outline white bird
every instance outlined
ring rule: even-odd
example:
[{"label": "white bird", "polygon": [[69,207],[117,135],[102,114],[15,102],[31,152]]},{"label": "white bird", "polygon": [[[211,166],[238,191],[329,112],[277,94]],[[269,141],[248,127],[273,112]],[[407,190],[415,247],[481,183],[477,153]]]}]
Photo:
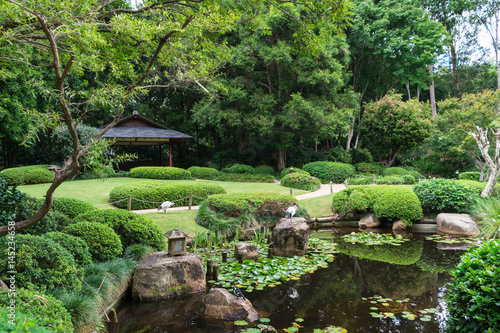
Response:
[{"label": "white bird", "polygon": [[166,201],[162,203],[158,208],[159,212],[161,209],[162,211],[163,209],[166,214],[166,210],[171,207],[175,205],[175,203],[170,201]]},{"label": "white bird", "polygon": [[286,218],[290,218],[291,219],[295,214],[298,208],[297,204],[295,202],[292,207],[291,205],[287,210],[286,213]]}]

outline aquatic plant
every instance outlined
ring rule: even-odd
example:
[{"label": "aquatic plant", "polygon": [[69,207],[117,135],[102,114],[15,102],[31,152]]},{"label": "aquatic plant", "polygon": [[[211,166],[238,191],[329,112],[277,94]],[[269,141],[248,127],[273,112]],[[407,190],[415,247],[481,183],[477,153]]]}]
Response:
[{"label": "aquatic plant", "polygon": [[362,299],[372,304],[370,308],[372,317],[377,318],[396,318],[400,317],[409,320],[413,320],[418,319],[422,321],[429,321],[432,319],[431,314],[436,312],[436,308],[430,308],[419,310],[410,302],[410,299],[406,298],[402,300],[394,300],[390,298],[383,298],[380,296],[375,296]]},{"label": "aquatic plant", "polygon": [[350,242],[353,244],[358,243],[368,245],[377,245],[388,244],[398,246],[403,243],[411,240],[407,238],[404,238],[400,235],[392,236],[392,234],[385,234],[377,233],[369,232],[371,233],[363,232],[357,233],[353,232],[351,234],[345,235],[341,237],[346,242]]}]

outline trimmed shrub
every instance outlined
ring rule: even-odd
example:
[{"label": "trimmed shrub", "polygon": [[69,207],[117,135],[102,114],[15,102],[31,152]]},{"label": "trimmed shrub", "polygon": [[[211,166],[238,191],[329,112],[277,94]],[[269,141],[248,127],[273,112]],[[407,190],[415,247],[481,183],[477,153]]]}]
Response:
[{"label": "trimmed shrub", "polygon": [[243,174],[243,173],[250,174],[255,174],[255,170],[252,166],[243,164],[235,164],[226,170],[230,173]]},{"label": "trimmed shrub", "polygon": [[196,178],[197,179],[202,179],[211,180],[216,179],[219,174],[219,172],[217,169],[204,167],[194,166],[191,167],[186,170],[191,173],[192,177]]},{"label": "trimmed shrub", "polygon": [[401,177],[403,181],[403,184],[411,185],[415,184],[416,179],[415,178],[413,175],[409,174],[408,175],[404,175]]},{"label": "trimmed shrub", "polygon": [[264,165],[260,165],[255,168],[255,173],[258,174],[274,175],[275,171],[274,170],[271,166]]},{"label": "trimmed shrub", "polygon": [[314,191],[318,190],[321,186],[320,181],[310,176],[305,175],[303,174],[295,173],[293,174],[289,174],[281,179],[281,184],[282,186],[310,191]]},{"label": "trimmed shrub", "polygon": [[244,173],[240,174],[226,173],[220,173],[217,179],[218,181],[239,182],[249,182],[270,183],[274,183],[274,177],[270,175],[264,174],[252,174]]},{"label": "trimmed shrub", "polygon": [[73,218],[81,214],[86,212],[95,211],[96,209],[92,204],[85,202],[81,200],[69,198],[63,198],[55,197],[53,200],[53,205],[52,209],[56,211],[60,212],[66,215],[71,218]]},{"label": "trimmed shrub", "polygon": [[[477,194],[480,195],[481,193],[484,189],[487,183],[488,182],[482,182],[471,180],[459,180],[455,182],[474,188]],[[491,196],[494,197],[500,196],[500,184],[496,183],[495,187]]]},{"label": "trimmed shrub", "polygon": [[62,246],[50,239],[42,236],[28,235],[21,235],[17,234],[15,237],[15,269],[10,269],[8,263],[9,257],[13,258],[8,245],[9,241],[5,236],[0,241],[0,278],[5,281],[9,275],[7,272],[11,270],[17,271],[16,278],[16,286],[18,287],[36,290],[53,289],[57,287],[63,287],[78,290],[81,288],[81,275],[83,270],[77,266],[72,254]]},{"label": "trimmed shrub", "polygon": [[170,180],[185,180],[192,179],[191,174],[186,170],[180,168],[174,167],[138,167],[130,169],[129,176],[135,178],[161,179]]},{"label": "trimmed shrub", "polygon": [[408,170],[405,169],[401,167],[388,167],[390,168],[385,168],[383,171],[383,176],[393,176],[395,175],[400,176],[404,175],[409,174]]},{"label": "trimmed shrub", "polygon": [[459,180],[470,180],[479,181],[480,179],[480,172],[476,172],[468,171],[470,172],[465,172],[459,173]]},{"label": "trimmed shrub", "polygon": [[[74,331],[69,312],[65,308],[63,303],[53,297],[53,296],[20,288],[15,291],[15,299],[16,323],[15,328],[11,331],[6,329],[9,327],[6,323],[2,323],[0,319],[0,332],[43,332],[66,333]],[[11,298],[9,295],[12,291],[0,289],[0,318],[7,319],[7,312],[11,313],[8,309],[11,304]],[[24,327],[26,330],[21,329]]]},{"label": "trimmed shrub", "polygon": [[384,169],[380,164],[376,163],[359,163],[355,165],[357,171],[361,173],[366,173],[380,175],[384,172]]},{"label": "trimmed shrub", "polygon": [[392,221],[400,219],[406,224],[410,226],[416,221],[422,219],[422,209],[419,201],[416,195],[409,189],[403,187],[379,185],[381,186],[369,186],[351,187],[343,190],[335,194],[332,199],[332,210],[343,216],[353,216],[372,211],[377,217]]},{"label": "trimmed shrub", "polygon": [[125,248],[133,244],[141,244],[148,245],[159,251],[164,251],[166,247],[166,239],[159,227],[148,218],[129,211],[113,209],[105,209],[103,210],[98,210],[82,214],[75,218],[75,222],[85,221],[95,223],[103,223],[113,228],[113,229],[120,237],[121,242],[124,248]]},{"label": "trimmed shrub", "polygon": [[453,278],[452,282],[448,285],[447,299],[446,301],[449,314],[447,318],[447,332],[496,332],[500,326],[500,290],[499,286],[500,272],[499,264],[500,252],[500,242],[492,240],[482,242],[479,247],[471,248],[467,253],[462,256],[461,261],[452,273]]},{"label": "trimmed shrub", "polygon": [[64,229],[64,232],[83,239],[88,246],[93,259],[97,261],[103,261],[113,259],[122,253],[122,245],[119,237],[110,226],[104,224],[87,222],[79,222],[69,226]]},{"label": "trimmed shrub", "polygon": [[476,191],[472,187],[465,185],[453,180],[443,179],[432,179],[423,181],[414,185],[413,190],[418,197],[424,210],[428,212],[453,212],[460,213],[470,211],[479,198],[479,196]]},{"label": "trimmed shrub", "polygon": [[[310,173],[299,168],[295,168],[294,166],[293,170],[294,172],[292,173],[297,174],[303,174],[309,176],[311,176]],[[290,168],[286,168],[282,170],[281,169],[280,175],[280,179],[284,177],[289,174],[290,174]]]},{"label": "trimmed shrub", "polygon": [[81,266],[86,266],[92,262],[91,256],[88,245],[81,238],[70,235],[66,233],[60,232],[49,232],[43,235],[43,237],[48,238],[54,241],[66,249],[70,253],[72,254],[74,258],[76,263]]},{"label": "trimmed shrub", "polygon": [[313,176],[327,182],[331,181],[335,183],[341,183],[345,181],[345,179],[355,176],[355,169],[352,165],[343,163],[333,162],[320,161],[309,163],[303,166],[303,169],[308,172]]},{"label": "trimmed shrub", "polygon": [[135,210],[156,208],[163,202],[167,200],[175,202],[177,206],[187,206],[189,202],[188,195],[193,194],[193,205],[197,205],[204,200],[210,195],[215,194],[222,194],[227,192],[220,185],[203,182],[169,183],[164,182],[144,181],[124,185],[116,187],[109,192],[110,202],[115,202],[116,207],[127,208],[127,199],[129,195],[133,198],[139,200],[132,200],[132,209]]},{"label": "trimmed shrub", "polygon": [[349,185],[366,185],[373,184],[373,178],[370,176],[366,177],[362,176],[363,177],[351,178],[349,181]]},{"label": "trimmed shrub", "polygon": [[420,179],[424,178],[421,173],[415,170],[408,170],[408,175],[410,175],[414,177],[414,179]]},{"label": "trimmed shrub", "polygon": [[404,182],[403,178],[399,176],[385,176],[376,179],[377,184],[390,185],[402,185]]},{"label": "trimmed shrub", "polygon": [[10,168],[0,171],[0,179],[6,179],[7,185],[14,186],[28,184],[51,183],[54,179],[54,173],[46,169],[51,165],[35,165],[33,166],[28,166],[22,167]]},{"label": "trimmed shrub", "polygon": [[373,159],[371,153],[365,148],[356,148],[350,150],[352,161],[351,163],[355,164],[362,163],[372,163]]}]

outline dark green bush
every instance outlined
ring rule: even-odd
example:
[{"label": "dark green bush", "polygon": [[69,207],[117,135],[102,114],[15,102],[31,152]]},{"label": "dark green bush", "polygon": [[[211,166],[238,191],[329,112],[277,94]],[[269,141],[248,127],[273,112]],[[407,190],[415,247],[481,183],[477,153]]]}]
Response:
[{"label": "dark green bush", "polygon": [[274,178],[273,176],[265,174],[252,174],[244,173],[240,174],[226,173],[222,172],[224,173],[220,173],[217,179],[218,181],[237,182],[250,182],[269,183],[273,183],[275,179]]},{"label": "dark green bush", "polygon": [[380,164],[376,163],[362,163],[364,162],[354,165],[356,166],[356,170],[361,173],[366,173],[380,175],[384,172],[384,169]]},{"label": "dark green bush", "polygon": [[135,178],[161,179],[170,180],[185,180],[192,179],[191,174],[186,170],[180,168],[174,167],[138,167],[130,169],[129,176]]},{"label": "dark green bush", "polygon": [[43,234],[43,237],[48,238],[54,241],[66,249],[70,253],[72,254],[75,260],[76,264],[83,266],[90,264],[92,260],[88,245],[81,238],[70,235],[66,233],[60,232],[50,232]]},{"label": "dark green bush", "polygon": [[60,212],[66,215],[71,218],[73,218],[83,213],[84,213],[96,210],[96,208],[91,204],[78,199],[54,197],[53,201],[53,205],[52,209],[56,211]]},{"label": "dark green bush", "polygon": [[328,160],[335,162],[350,164],[352,163],[352,158],[350,152],[346,151],[343,147],[339,146],[333,148],[328,151],[328,156],[329,154]]},{"label": "dark green bush", "polygon": [[313,177],[297,173],[289,174],[281,179],[281,184],[282,186],[310,191],[314,191],[318,190],[321,186],[320,181]]},{"label": "dark green bush", "polygon": [[376,179],[377,184],[386,185],[400,185],[404,184],[404,180],[403,180],[402,176],[385,176]]},{"label": "dark green bush", "polygon": [[409,174],[408,170],[405,169],[401,167],[388,167],[390,168],[385,168],[383,172],[383,176],[393,176],[395,175],[400,176],[404,175]]},{"label": "dark green bush", "polygon": [[51,183],[54,179],[54,173],[46,169],[51,165],[35,165],[31,166],[11,168],[0,171],[0,179],[5,179],[8,185],[12,186],[13,185],[35,184],[44,183]]},{"label": "dark green bush", "polygon": [[449,314],[447,318],[447,332],[497,332],[500,325],[500,268],[499,264],[500,258],[500,244],[498,241],[490,240],[488,241],[483,241],[479,247],[471,248],[468,253],[462,256],[461,260],[456,269],[452,272],[453,280],[448,286],[447,300],[446,301]]},{"label": "dark green bush", "polygon": [[235,164],[226,170],[230,173],[243,174],[243,173],[250,174],[255,174],[255,170],[252,166],[243,164]]},{"label": "dark green bush", "polygon": [[470,211],[479,198],[478,194],[472,187],[465,185],[453,180],[443,179],[432,179],[423,181],[414,185],[413,190],[418,197],[424,210],[428,212],[454,212],[458,213]]},{"label": "dark green bush", "polygon": [[220,166],[221,167],[223,167],[230,164],[235,163],[237,158],[237,154],[235,149],[226,149],[217,152],[213,154],[212,162]]},{"label": "dark green bush", "polygon": [[[303,175],[311,176],[310,173],[301,169],[293,167],[293,173],[296,174],[305,174]],[[284,177],[289,174],[290,174],[290,168],[286,168],[282,170],[281,169],[280,175],[280,179]]]},{"label": "dark green bush", "polygon": [[480,179],[480,172],[474,172],[468,171],[470,172],[465,172],[459,173],[459,180],[470,180],[479,181]]},{"label": "dark green bush", "polygon": [[348,178],[355,176],[355,169],[352,165],[341,163],[335,162],[319,161],[309,163],[303,166],[303,169],[308,172],[313,176],[327,182],[331,181],[335,183],[342,183]]},{"label": "dark green bush", "polygon": [[42,290],[46,289],[53,289],[57,287],[63,287],[78,290],[81,288],[81,279],[82,269],[78,267],[71,253],[59,244],[48,238],[41,236],[17,234],[14,239],[16,251],[15,252],[15,269],[9,269],[8,260],[12,255],[8,245],[9,240],[5,237],[0,239],[0,278],[5,281],[9,275],[8,270],[14,270],[17,272],[16,277],[16,286],[22,288]]},{"label": "dark green bush", "polygon": [[[480,195],[481,193],[484,189],[487,183],[488,182],[482,182],[471,180],[459,180],[455,182],[474,188],[477,194]],[[500,184],[496,183],[495,187],[491,196],[494,197],[500,196]]]},{"label": "dark green bush", "polygon": [[148,218],[129,211],[113,209],[106,209],[102,210],[98,210],[82,214],[75,218],[75,222],[85,221],[95,223],[103,223],[113,228],[113,229],[120,237],[121,242],[124,248],[125,248],[133,244],[141,244],[148,245],[159,251],[164,251],[166,247],[166,241],[165,237],[158,226]]},{"label": "dark green bush", "polygon": [[204,167],[193,166],[187,169],[187,171],[191,173],[192,177],[196,178],[197,179],[202,179],[211,180],[216,179],[219,174],[219,172],[217,169]]},{"label": "dark green bush", "polygon": [[353,216],[370,211],[380,218],[384,218],[390,221],[400,219],[408,225],[412,226],[412,223],[422,218],[422,209],[419,201],[416,195],[409,189],[403,187],[378,185],[379,186],[370,186],[350,187],[335,194],[332,199],[332,211],[344,216]]},{"label": "dark green bush", "polygon": [[403,184],[412,185],[414,184],[416,180],[414,176],[410,174],[406,175],[404,175],[401,177],[403,180]]},{"label": "dark green bush", "polygon": [[69,226],[64,229],[64,232],[74,236],[79,237],[84,240],[87,245],[94,261],[103,261],[113,259],[122,253],[122,245],[119,237],[110,226],[104,224],[87,222],[79,222]]},{"label": "dark green bush", "polygon": [[408,175],[410,175],[414,177],[414,179],[422,179],[423,177],[421,173],[415,170],[408,170]]},{"label": "dark green bush", "polygon": [[363,177],[351,178],[349,181],[349,185],[366,185],[373,184],[373,178],[370,176],[364,177],[366,176],[361,176]]},{"label": "dark green bush", "polygon": [[264,165],[260,165],[255,168],[255,173],[258,174],[274,175],[275,171],[274,170],[271,166]]},{"label": "dark green bush", "polygon": [[[25,330],[16,329],[11,331],[5,331],[6,327],[0,323],[0,332],[43,332],[66,333],[73,332],[73,327],[70,315],[61,302],[50,295],[44,294],[40,292],[31,291],[21,288],[17,288],[15,294],[15,310],[19,312],[16,316],[16,328],[22,327],[29,328]],[[11,313],[10,309],[11,303],[10,291],[2,289],[0,289],[0,308],[6,311],[4,319],[7,319],[7,313]],[[27,320],[28,325],[24,326],[22,321]],[[43,328],[47,329],[42,331],[37,329]],[[0,311],[0,316],[3,314]]]},{"label": "dark green bush", "polygon": [[118,186],[110,191],[110,202],[115,202],[116,207],[127,208],[127,199],[129,195],[133,198],[139,200],[132,200],[132,209],[135,210],[156,208],[163,202],[167,200],[175,202],[176,206],[187,206],[189,202],[188,195],[193,194],[193,200],[192,204],[196,205],[207,198],[209,195],[227,193],[222,186],[215,184],[210,184],[206,182],[167,183],[166,182],[144,181]]},{"label": "dark green bush", "polygon": [[367,149],[363,148],[356,148],[350,150],[352,160],[351,164],[366,163],[372,163],[373,161],[372,155],[370,153]]}]

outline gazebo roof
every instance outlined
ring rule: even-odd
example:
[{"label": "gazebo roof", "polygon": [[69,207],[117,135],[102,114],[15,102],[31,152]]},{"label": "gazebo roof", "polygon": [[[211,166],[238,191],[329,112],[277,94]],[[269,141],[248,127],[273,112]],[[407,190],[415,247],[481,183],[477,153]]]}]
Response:
[{"label": "gazebo roof", "polygon": [[157,145],[171,142],[174,143],[183,142],[192,139],[192,136],[167,128],[148,119],[137,114],[135,110],[132,115],[128,117],[119,120],[116,125],[103,135],[104,138],[111,139],[115,139],[114,145]]}]

